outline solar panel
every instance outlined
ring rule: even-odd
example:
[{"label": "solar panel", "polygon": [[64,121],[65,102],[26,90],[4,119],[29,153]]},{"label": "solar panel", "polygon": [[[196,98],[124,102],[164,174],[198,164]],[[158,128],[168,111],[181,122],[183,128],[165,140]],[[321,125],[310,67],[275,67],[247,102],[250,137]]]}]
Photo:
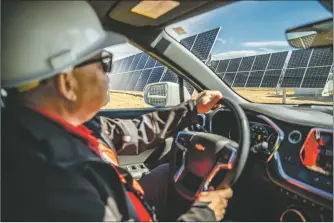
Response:
[{"label": "solar panel", "polygon": [[290,57],[288,65],[288,69],[289,68],[306,67],[311,54],[311,49],[304,49],[300,50],[296,50],[292,51],[291,57]]},{"label": "solar panel", "polygon": [[249,75],[249,72],[238,72],[233,83],[232,87],[244,87],[246,82]]},{"label": "solar panel", "polygon": [[189,50],[190,50],[195,40],[197,35],[193,35],[195,36],[192,36],[182,39],[180,42],[183,46]]},{"label": "solar panel", "polygon": [[220,79],[223,79],[225,74],[226,73],[219,73],[217,74]]},{"label": "solar panel", "polygon": [[118,60],[116,61],[114,61],[112,65],[112,69],[111,74],[113,74],[117,73],[117,72],[119,65],[120,61]]},{"label": "solar panel", "polygon": [[117,61],[118,65],[115,71],[113,72],[116,73],[120,73],[120,69],[122,65],[122,59],[121,59]]},{"label": "solar panel", "polygon": [[142,53],[142,55],[140,59],[136,68],[136,70],[139,70],[144,68],[146,63],[148,59],[148,54],[144,53]]},{"label": "solar panel", "polygon": [[153,68],[156,62],[156,61],[153,57],[149,56],[148,60],[145,66],[145,69],[149,68]]},{"label": "solar panel", "polygon": [[264,71],[251,71],[246,84],[246,87],[260,87],[261,81],[263,77],[264,73]]},{"label": "solar panel", "polygon": [[171,82],[178,83],[178,77],[172,70],[168,69],[165,74],[161,81],[164,82],[168,82],[166,81]]},{"label": "solar panel", "polygon": [[120,76],[122,75],[118,74],[114,74],[116,75],[113,75],[111,81],[110,79],[109,85],[111,85],[111,89],[117,90],[118,84],[121,79]]},{"label": "solar panel", "polygon": [[109,85],[110,89],[116,90],[117,88],[118,83],[120,79],[120,74],[115,74],[110,76],[112,77],[109,79]]},{"label": "solar panel", "polygon": [[305,72],[305,68],[296,68],[294,69],[287,69],[285,72],[281,86],[281,87],[290,88],[299,88]]},{"label": "solar panel", "polygon": [[267,66],[270,56],[270,54],[262,54],[264,55],[260,55],[256,56],[252,69],[252,71],[259,70],[265,70]]},{"label": "solar panel", "polygon": [[142,71],[135,71],[132,76],[131,79],[130,79],[128,84],[126,90],[130,91],[134,90],[134,88],[140,76],[141,72]]},{"label": "solar panel", "polygon": [[192,53],[200,59],[202,60],[206,60],[208,57],[212,47],[214,43],[216,38],[219,31],[219,28],[198,34],[197,38],[191,50]]},{"label": "solar panel", "polygon": [[125,90],[131,77],[133,73],[134,72],[130,72],[121,74],[122,76],[121,75],[121,80],[118,85],[119,85],[118,90]]},{"label": "solar panel", "polygon": [[306,73],[303,80],[301,88],[324,88],[325,85],[331,68],[331,66],[328,66],[324,67],[319,67],[307,68]]},{"label": "solar panel", "polygon": [[227,73],[229,72],[225,73],[223,80],[230,86],[231,86],[233,82],[236,75],[236,73],[234,72]]},{"label": "solar panel", "polygon": [[236,59],[231,59],[228,66],[227,71],[228,72],[235,72],[237,71],[242,58],[234,58]]},{"label": "solar panel", "polygon": [[225,72],[228,66],[230,60],[220,60],[219,64],[217,68],[216,73],[221,73]]},{"label": "solar panel", "polygon": [[288,54],[288,51],[283,52],[275,53],[271,54],[271,55],[267,69],[282,69],[284,65],[286,58]]},{"label": "solar panel", "polygon": [[153,69],[145,69],[147,70],[143,70],[134,89],[136,91],[143,91],[144,88],[149,77],[152,70]]},{"label": "solar panel", "polygon": [[135,57],[136,56],[131,56],[129,57],[128,58],[127,63],[124,65],[123,72],[126,72],[131,71],[130,68],[133,61]]},{"label": "solar panel", "polygon": [[312,53],[309,65],[309,67],[316,66],[322,66],[331,65],[333,62],[333,52],[331,48],[315,48]]},{"label": "solar panel", "polygon": [[159,82],[160,78],[161,79],[162,74],[164,70],[164,68],[162,67],[157,67],[159,68],[154,68],[151,74],[150,75],[149,80],[148,78],[147,84]]},{"label": "solar panel", "polygon": [[266,71],[265,71],[262,82],[260,86],[262,88],[274,88],[276,87],[280,77],[282,70],[268,70]]},{"label": "solar panel", "polygon": [[129,70],[132,71],[136,70],[136,68],[140,59],[141,55],[141,53],[134,55],[134,58],[132,64],[130,66]]},{"label": "solar panel", "polygon": [[127,64],[128,57],[126,58],[121,59],[120,65],[118,70],[117,73],[121,73],[125,71],[123,70],[125,66],[126,62]]},{"label": "solar panel", "polygon": [[156,60],[156,63],[154,67],[159,67],[164,66],[160,61]]},{"label": "solar panel", "polygon": [[219,61],[218,60],[214,60],[210,62],[209,66],[214,72],[216,70],[218,65],[219,65]]},{"label": "solar panel", "polygon": [[256,56],[251,56],[249,57],[243,57],[238,71],[250,71],[252,67],[255,57]]}]

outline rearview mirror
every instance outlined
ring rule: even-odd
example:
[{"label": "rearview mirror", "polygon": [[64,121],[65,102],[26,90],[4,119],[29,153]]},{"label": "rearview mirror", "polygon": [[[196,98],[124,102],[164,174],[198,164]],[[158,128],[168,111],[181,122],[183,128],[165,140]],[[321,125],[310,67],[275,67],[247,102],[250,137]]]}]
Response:
[{"label": "rearview mirror", "polygon": [[[155,83],[149,84],[145,87],[144,94],[144,100],[146,104],[153,106],[159,107],[163,107],[174,106],[180,104],[180,88],[179,84],[171,82],[158,82],[160,83]],[[183,87],[184,93],[184,101],[192,99],[186,87]]]},{"label": "rearview mirror", "polygon": [[333,45],[333,23],[332,18],[305,25],[287,30],[286,33],[286,38],[289,43],[292,47],[304,49],[309,48],[321,48],[331,46]]}]

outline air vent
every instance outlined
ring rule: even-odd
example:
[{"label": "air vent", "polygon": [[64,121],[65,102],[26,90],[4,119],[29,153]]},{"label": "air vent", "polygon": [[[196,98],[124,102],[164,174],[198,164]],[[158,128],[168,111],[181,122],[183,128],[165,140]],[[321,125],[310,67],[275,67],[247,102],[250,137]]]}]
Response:
[{"label": "air vent", "polygon": [[299,143],[301,141],[302,137],[302,136],[301,132],[300,132],[296,130],[293,131],[289,133],[291,134],[288,135],[288,139],[290,143],[295,144]]}]

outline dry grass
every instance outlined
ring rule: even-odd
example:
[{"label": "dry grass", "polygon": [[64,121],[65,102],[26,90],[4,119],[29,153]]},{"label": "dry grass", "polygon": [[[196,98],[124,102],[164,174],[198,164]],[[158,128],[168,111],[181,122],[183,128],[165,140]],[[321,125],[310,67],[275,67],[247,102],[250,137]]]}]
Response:
[{"label": "dry grass", "polygon": [[[235,89],[234,89],[237,93],[249,100],[253,102],[262,103],[282,103],[282,89],[277,96],[276,91],[275,89],[253,89],[237,88]],[[325,97],[303,96],[295,96],[294,93],[294,89],[287,89],[286,94],[286,103],[289,104],[301,104],[305,103],[316,104],[333,104],[333,96]]]},{"label": "dry grass", "polygon": [[144,108],[149,107],[144,101],[142,92],[136,92],[116,91],[112,91],[110,94],[110,102],[104,107],[102,108],[107,109],[118,109],[125,108],[123,109],[130,108]]},{"label": "dry grass", "polygon": [[[150,106],[145,104],[143,97],[143,92],[138,92],[112,91],[110,94],[110,102],[103,109],[110,109],[145,108]],[[282,103],[282,90],[277,96],[275,89],[249,89],[242,88],[238,89],[234,89],[237,93],[251,101],[261,103]],[[318,97],[320,98],[299,96],[298,97],[294,96],[294,89],[287,89],[287,93],[286,104],[300,104],[304,103],[319,104],[333,104],[333,96],[327,97]],[[197,94],[195,94],[194,97],[195,98]]]}]

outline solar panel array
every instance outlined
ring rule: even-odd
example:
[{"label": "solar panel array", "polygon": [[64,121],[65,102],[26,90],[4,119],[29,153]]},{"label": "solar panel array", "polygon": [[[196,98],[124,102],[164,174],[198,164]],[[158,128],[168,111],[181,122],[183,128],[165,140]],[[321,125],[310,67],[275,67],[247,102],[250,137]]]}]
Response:
[{"label": "solar panel array", "polygon": [[[331,48],[323,48],[321,49],[305,49],[272,53],[231,59],[209,61],[210,68],[223,80],[232,87],[259,88],[274,88],[278,87],[293,88],[324,88],[333,63],[333,54]],[[110,88],[114,90],[137,91],[143,91],[146,85],[150,83],[167,81],[175,83],[178,83],[178,77],[175,73],[146,53],[142,52],[119,60],[114,62],[112,72],[110,76],[111,81]],[[216,39],[220,32],[220,28],[218,28],[182,39],[180,43],[205,63],[208,60]],[[185,86],[192,95],[194,88],[185,80]]]},{"label": "solar panel array", "polygon": [[[114,62],[112,71],[110,75],[110,88],[114,90],[137,91],[143,91],[146,85],[151,83],[167,81],[175,83],[178,83],[178,76],[173,71],[169,69],[149,55],[143,52],[116,61]],[[218,28],[182,39],[180,43],[193,53],[196,56],[203,61],[207,60],[211,51],[217,36],[219,34],[220,28]],[[194,90],[190,83],[184,80],[184,84],[191,95]]]},{"label": "solar panel array", "polygon": [[275,88],[279,86],[285,88],[324,88],[333,62],[333,54],[331,48],[323,48],[319,49],[305,49],[281,52],[238,58],[210,61],[210,68],[217,73],[217,75],[232,87],[259,88]]}]

